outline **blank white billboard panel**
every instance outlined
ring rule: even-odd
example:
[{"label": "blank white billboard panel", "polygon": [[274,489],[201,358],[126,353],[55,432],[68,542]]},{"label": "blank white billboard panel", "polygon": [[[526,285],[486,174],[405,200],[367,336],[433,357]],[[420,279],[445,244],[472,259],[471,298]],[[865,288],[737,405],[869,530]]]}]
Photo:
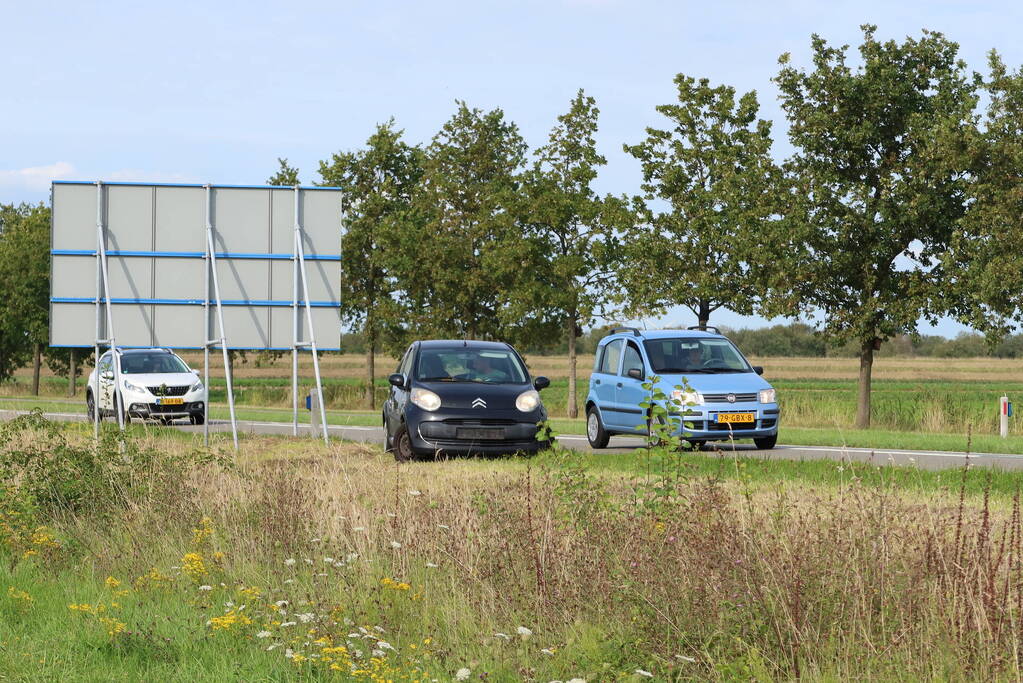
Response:
[{"label": "blank white billboard panel", "polygon": [[[228,349],[291,349],[293,341],[293,320],[296,201],[305,257],[309,299],[318,349],[340,349],[339,292],[340,279],[341,193],[337,188],[289,188],[144,184],[56,182],[52,186],[51,346],[92,347],[96,339],[96,301],[105,294],[97,291],[97,219],[104,226],[114,338],[119,346],[160,346],[174,348],[203,348],[207,314],[211,317],[211,329],[218,329],[212,277],[207,297],[206,239],[207,203]],[[304,309],[304,296],[299,296],[299,342],[309,341]],[[110,336],[103,318],[100,338]]]}]

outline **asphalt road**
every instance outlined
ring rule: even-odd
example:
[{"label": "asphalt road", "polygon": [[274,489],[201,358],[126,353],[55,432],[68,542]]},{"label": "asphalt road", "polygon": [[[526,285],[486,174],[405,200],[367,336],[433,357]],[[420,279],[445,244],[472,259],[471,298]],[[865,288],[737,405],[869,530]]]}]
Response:
[{"label": "asphalt road", "polygon": [[[723,443],[704,447],[704,452],[714,452],[718,449],[725,452],[773,459],[853,461],[881,464],[912,465],[925,469],[941,469],[961,466],[968,462],[975,466],[987,466],[1007,470],[1023,470],[1023,455],[980,453],[970,454],[969,459],[963,452],[922,451],[833,447],[779,445],[768,451],[756,449],[752,444],[737,444],[733,446]],[[359,442],[383,443],[383,430],[378,427],[329,425],[330,437]],[[238,421],[239,433],[291,435],[292,423],[254,421]],[[623,453],[642,447],[642,440],[636,437],[614,436],[608,448],[596,452],[601,453]],[[558,435],[558,441],[568,448],[590,451],[585,435]],[[48,419],[68,421],[85,421],[85,414],[68,412],[43,413]],[[172,428],[201,434],[203,427],[180,422],[171,427],[155,426],[161,429]],[[209,429],[214,432],[231,432],[229,421],[212,420]],[[0,420],[8,420],[28,411],[0,410]],[[308,436],[312,433],[308,424],[299,425],[299,435]]]}]

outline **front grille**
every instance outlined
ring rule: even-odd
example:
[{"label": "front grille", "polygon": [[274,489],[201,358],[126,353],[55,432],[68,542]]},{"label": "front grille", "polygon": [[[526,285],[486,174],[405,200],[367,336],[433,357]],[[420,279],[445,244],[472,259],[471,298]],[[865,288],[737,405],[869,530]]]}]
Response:
[{"label": "front grille", "polygon": [[[703,394],[703,399],[705,403],[728,403],[728,393],[719,393],[717,394]],[[753,393],[735,393],[735,402],[740,403],[757,402],[757,393]]]},{"label": "front grille", "polygon": [[188,393],[189,386],[168,386],[164,387],[160,386],[150,386],[148,388],[151,393],[156,396],[166,396],[170,397],[183,396]]}]

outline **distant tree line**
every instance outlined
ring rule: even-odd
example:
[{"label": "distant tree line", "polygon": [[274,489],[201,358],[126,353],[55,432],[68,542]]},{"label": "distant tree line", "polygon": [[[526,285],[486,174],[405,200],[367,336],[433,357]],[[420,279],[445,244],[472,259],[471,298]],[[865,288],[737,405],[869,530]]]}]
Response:
[{"label": "distant tree line", "polygon": [[[784,54],[773,82],[778,87],[791,154],[780,162],[773,157],[772,123],[760,118],[757,95],[680,73],[675,79],[676,101],[656,107],[661,123],[621,143],[641,168],[639,196],[599,194],[592,188],[606,161],[595,146],[600,114],[595,99],[580,90],[554,123],[546,140],[533,150],[500,108],[486,111],[461,103],[432,139],[423,144],[408,141],[393,119],[378,125],[359,149],[338,151],[319,162],[317,183],[344,187],[342,316],[364,339],[368,386],[376,375],[373,351],[399,352],[411,339],[429,337],[504,339],[526,349],[565,349],[572,378],[584,332],[606,322],[661,314],[670,307],[685,306],[705,325],[721,307],[744,314],[815,320],[816,337],[789,325],[762,342],[767,354],[852,352],[860,361],[857,425],[869,426],[872,365],[875,355],[901,347],[920,321],[952,316],[994,341],[1008,334],[1023,319],[1023,71],[1010,71],[992,50],[984,75],[968,69],[954,42],[931,30],[899,41],[881,41],[867,24],[856,56],[814,34],[808,66],[797,66]],[[0,366],[45,338],[30,315],[16,311],[4,296]],[[273,183],[297,184],[301,173],[281,158]],[[36,207],[6,208],[15,221],[31,221]],[[745,331],[747,352],[758,355],[761,332]],[[568,414],[575,415],[578,396],[568,395]]]}]

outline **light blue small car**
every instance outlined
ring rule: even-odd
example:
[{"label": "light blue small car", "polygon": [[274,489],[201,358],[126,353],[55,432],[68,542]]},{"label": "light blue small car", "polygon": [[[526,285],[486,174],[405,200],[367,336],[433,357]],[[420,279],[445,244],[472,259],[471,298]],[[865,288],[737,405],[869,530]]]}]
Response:
[{"label": "light blue small car", "polygon": [[[613,434],[646,434],[649,429],[649,415],[640,405],[650,393],[641,386],[651,375],[660,377],[658,386],[664,394],[685,404],[685,427],[679,426],[679,434],[696,446],[707,441],[752,438],[758,449],[770,449],[776,445],[780,413],[775,390],[761,375],[764,369],[751,365],[733,343],[710,326],[681,330],[642,331],[627,327],[617,328],[599,342],[586,403],[587,435],[591,448],[604,448]],[[688,392],[675,388],[688,382]]]}]

